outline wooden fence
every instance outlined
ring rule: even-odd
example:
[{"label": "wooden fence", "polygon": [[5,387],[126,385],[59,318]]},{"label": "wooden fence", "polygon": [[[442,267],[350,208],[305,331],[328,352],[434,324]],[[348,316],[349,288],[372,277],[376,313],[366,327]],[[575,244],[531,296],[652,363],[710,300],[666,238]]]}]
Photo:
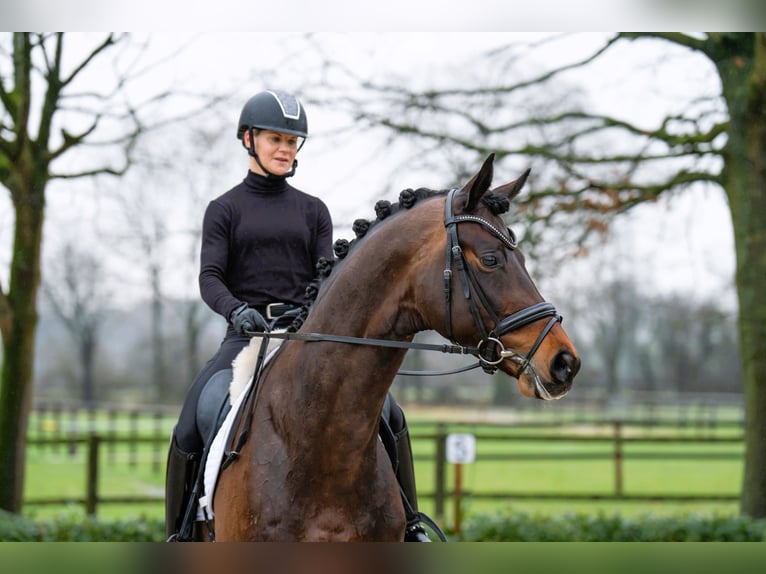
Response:
[{"label": "wooden fence", "polygon": [[[446,504],[451,500],[455,506],[455,521],[460,522],[461,501],[468,497],[474,500],[578,500],[593,501],[730,502],[739,499],[736,493],[681,494],[658,491],[647,494],[630,493],[625,491],[625,473],[626,445],[641,443],[652,445],[675,445],[681,448],[697,446],[686,451],[676,449],[671,454],[660,452],[633,452],[628,455],[631,459],[660,460],[669,456],[686,460],[741,459],[741,449],[737,448],[722,452],[708,452],[705,448],[714,445],[729,444],[742,446],[742,423],[734,421],[700,425],[683,424],[670,427],[664,422],[661,427],[650,421],[614,420],[581,424],[523,423],[511,425],[442,424],[425,427],[415,425],[410,429],[416,450],[428,450],[430,454],[416,456],[416,465],[429,461],[434,467],[433,489],[429,490],[427,484],[419,484],[419,499],[433,501],[435,518],[444,522]],[[523,461],[610,460],[613,487],[610,491],[570,492],[563,488],[554,492],[505,489],[494,491],[479,490],[473,491],[463,490],[449,473],[457,467],[446,462],[446,441],[450,433],[475,433],[478,444],[492,441],[502,443],[531,443],[554,440],[573,444],[601,444],[607,447],[594,452],[543,452],[519,452],[483,453],[478,449],[476,464],[485,461]],[[85,448],[87,453],[85,460],[86,484],[83,496],[71,498],[30,496],[24,500],[26,505],[82,504],[89,514],[95,514],[100,504],[160,503],[163,499],[160,494],[141,496],[102,495],[99,491],[100,461],[109,463],[111,454],[121,445],[129,451],[129,464],[138,464],[134,455],[140,445],[149,445],[152,450],[151,465],[161,484],[169,435],[166,426],[158,415],[151,432],[138,433],[138,422],[132,425],[135,432],[123,433],[90,431],[83,434],[50,438],[30,437],[28,443],[31,448],[54,449],[64,447],[70,450]],[[430,442],[430,448],[416,448]]]},{"label": "wooden fence", "polygon": [[[161,460],[162,447],[167,448],[168,442],[167,438],[149,437],[140,437],[136,436],[127,438],[106,437],[96,434],[88,434],[77,438],[53,439],[32,439],[27,442],[29,446],[54,449],[64,445],[70,453],[74,453],[80,447],[86,447],[85,468],[85,491],[83,497],[51,497],[39,498],[31,497],[24,500],[24,505],[83,505],[88,515],[96,515],[99,504],[119,504],[160,503],[165,499],[161,496],[155,495],[138,496],[132,495],[116,495],[104,496],[99,493],[101,451],[106,447],[110,453],[112,448],[120,444],[128,444],[133,454],[140,444],[150,444],[156,456],[152,456],[152,469],[158,474],[164,471],[164,464]],[[130,465],[137,466],[137,462],[132,455]]]},{"label": "wooden fence", "polygon": [[[659,427],[651,421],[591,421],[584,425],[554,425],[550,423],[524,423],[511,426],[515,430],[527,429],[533,432],[514,435],[497,432],[497,426],[488,431],[474,425],[439,425],[437,432],[429,435],[416,435],[418,440],[432,440],[435,444],[435,483],[433,492],[419,491],[419,498],[434,499],[434,517],[445,523],[445,504],[451,500],[454,505],[453,518],[455,531],[459,531],[464,499],[510,502],[524,500],[647,502],[735,502],[740,498],[737,492],[726,493],[712,492],[684,494],[659,490],[648,493],[630,493],[625,488],[625,460],[661,461],[670,459],[690,461],[741,460],[742,455],[739,448],[724,452],[713,452],[691,448],[670,453],[659,450],[655,451],[626,453],[626,446],[638,444],[687,447],[721,445],[743,446],[742,423],[734,422],[703,426],[683,424]],[[574,492],[563,489],[551,491],[521,489],[485,490],[464,490],[461,486],[460,465],[447,464],[446,447],[449,433],[469,433],[473,430],[478,443],[490,441],[523,443],[550,442],[583,445],[603,444],[609,448],[595,452],[535,452],[510,452],[483,454],[479,448],[475,458],[475,464],[490,461],[588,461],[607,460],[611,462],[612,488],[607,491]],[[453,469],[452,488],[447,489],[449,468]],[[576,427],[588,429],[577,434],[564,434]]]}]

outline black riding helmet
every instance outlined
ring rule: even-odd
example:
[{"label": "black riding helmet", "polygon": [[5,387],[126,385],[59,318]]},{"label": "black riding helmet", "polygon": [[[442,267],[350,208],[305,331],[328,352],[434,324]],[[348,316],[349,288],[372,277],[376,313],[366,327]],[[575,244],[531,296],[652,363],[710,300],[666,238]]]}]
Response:
[{"label": "black riding helmet", "polygon": [[[286,92],[278,90],[267,90],[252,96],[244,105],[240,115],[237,132],[237,138],[245,145],[243,136],[246,131],[251,131],[250,145],[248,149],[249,154],[255,158],[259,165],[269,176],[273,176],[261,164],[254,148],[254,135],[251,130],[262,129],[295,135],[303,139],[298,146],[299,151],[308,135],[307,120],[304,108],[298,98]],[[297,159],[290,173],[286,177],[292,176],[297,166]]]}]

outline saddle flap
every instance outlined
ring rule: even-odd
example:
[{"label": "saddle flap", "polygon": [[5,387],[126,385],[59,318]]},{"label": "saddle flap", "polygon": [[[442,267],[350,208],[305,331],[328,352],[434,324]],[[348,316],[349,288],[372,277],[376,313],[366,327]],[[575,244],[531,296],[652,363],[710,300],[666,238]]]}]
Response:
[{"label": "saddle flap", "polygon": [[210,443],[215,433],[221,425],[230,408],[229,397],[229,389],[232,378],[233,369],[225,369],[215,373],[204,386],[197,405],[196,416],[197,428],[206,445]]}]

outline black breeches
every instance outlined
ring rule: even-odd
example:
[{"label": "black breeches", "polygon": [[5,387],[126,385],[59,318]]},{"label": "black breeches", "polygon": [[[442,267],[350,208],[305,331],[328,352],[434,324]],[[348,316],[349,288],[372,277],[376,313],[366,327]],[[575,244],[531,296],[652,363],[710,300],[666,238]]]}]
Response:
[{"label": "black breeches", "polygon": [[231,368],[231,363],[241,350],[249,344],[250,338],[246,336],[238,335],[230,328],[215,355],[209,360],[199,373],[192,384],[184,402],[175,431],[176,439],[180,448],[187,452],[201,452],[203,448],[203,440],[198,433],[196,417],[197,405],[200,395],[206,383],[218,371]]}]

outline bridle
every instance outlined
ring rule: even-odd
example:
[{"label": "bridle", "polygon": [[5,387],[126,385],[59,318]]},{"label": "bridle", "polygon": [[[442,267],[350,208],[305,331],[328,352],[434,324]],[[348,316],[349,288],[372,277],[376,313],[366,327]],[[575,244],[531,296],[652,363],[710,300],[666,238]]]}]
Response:
[{"label": "bridle", "polygon": [[[453,202],[457,189],[452,189],[448,194],[446,200],[444,224],[447,230],[446,256],[444,278],[446,333],[449,340],[454,341],[452,322],[452,293],[453,263],[461,279],[464,297],[467,302],[475,324],[481,335],[481,340],[477,346],[479,362],[486,373],[494,373],[501,362],[505,359],[509,359],[519,365],[518,378],[528,367],[534,355],[555,324],[563,320],[551,303],[543,302],[537,303],[515,312],[501,319],[496,314],[474,271],[467,261],[459,241],[458,224],[466,222],[478,223],[500,240],[506,248],[512,251],[516,249],[517,242],[512,230],[508,229],[507,235],[487,219],[473,214],[454,215]],[[500,339],[503,335],[519,329],[546,317],[551,317],[525,356],[521,354],[505,348]],[[483,321],[479,303],[494,323],[494,327],[488,332]]]}]

